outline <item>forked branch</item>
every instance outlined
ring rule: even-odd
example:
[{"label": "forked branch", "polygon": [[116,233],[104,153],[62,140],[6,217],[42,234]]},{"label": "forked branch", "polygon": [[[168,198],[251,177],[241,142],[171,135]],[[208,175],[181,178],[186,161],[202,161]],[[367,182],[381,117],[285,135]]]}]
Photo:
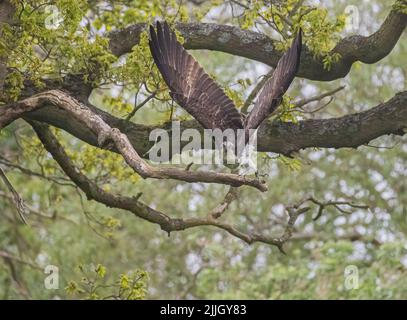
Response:
[{"label": "forked branch", "polygon": [[220,183],[236,187],[244,185],[250,186],[262,191],[266,191],[267,187],[264,182],[257,179],[228,173],[219,173],[211,171],[187,171],[182,169],[167,167],[156,167],[149,164],[143,159],[139,155],[125,134],[121,133],[119,129],[110,127],[99,115],[95,114],[92,110],[63,91],[57,90],[52,90],[38,94],[6,107],[0,108],[0,129],[31,111],[36,110],[46,105],[50,105],[64,110],[74,119],[79,122],[95,135],[98,141],[98,145],[102,147],[113,143],[112,147],[107,147],[107,149],[116,149],[123,157],[129,166],[138,174],[143,178],[166,179],[174,179],[186,182]]}]

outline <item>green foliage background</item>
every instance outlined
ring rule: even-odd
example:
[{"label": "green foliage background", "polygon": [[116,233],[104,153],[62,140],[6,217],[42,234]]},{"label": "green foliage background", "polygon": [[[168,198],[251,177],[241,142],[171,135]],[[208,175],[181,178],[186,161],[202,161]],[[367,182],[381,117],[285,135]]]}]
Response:
[{"label": "green foliage background", "polygon": [[[244,187],[239,198],[222,218],[245,230],[255,230],[276,235],[282,232],[279,222],[287,220],[282,208],[309,195],[325,201],[342,198],[370,205],[370,210],[353,209],[349,214],[328,207],[316,223],[310,214],[297,221],[297,236],[286,245],[287,256],[275,248],[260,244],[248,245],[219,230],[203,227],[172,233],[169,237],[156,226],[122,211],[111,209],[87,200],[63,175],[50,156],[44,152],[32,131],[22,120],[0,132],[1,162],[14,186],[33,209],[28,226],[22,225],[10,201],[4,196],[7,192],[4,185],[0,183],[0,299],[33,298],[37,299],[104,298],[137,299],[147,298],[260,299],[384,299],[407,298],[407,183],[407,137],[383,137],[355,150],[306,150],[301,159],[291,160],[271,154],[262,156],[261,172],[268,174],[269,192],[262,194]],[[185,1],[181,4],[174,0],[106,1],[111,5],[101,5],[98,1],[54,0],[64,18],[63,25],[56,30],[48,30],[43,23],[49,13],[40,9],[42,1],[15,1],[20,21],[19,26],[4,26],[0,45],[0,56],[8,56],[9,66],[16,70],[6,79],[7,89],[2,102],[18,99],[26,81],[31,80],[41,89],[45,78],[58,79],[69,73],[79,75],[95,88],[91,98],[93,103],[119,117],[126,117],[133,107],[134,93],[145,85],[152,92],[157,92],[157,99],[150,101],[131,120],[135,122],[156,124],[168,120],[172,106],[164,84],[152,62],[145,35],[131,53],[119,59],[109,53],[106,33],[139,22],[150,22],[159,17],[172,21],[197,21],[229,23],[252,29],[259,18],[273,19],[281,34],[279,48],[286,49],[293,30],[301,25],[305,31],[307,45],[316,56],[324,57],[325,67],[339,58],[328,54],[339,38],[344,35],[344,1],[325,1],[300,19],[300,14],[292,16],[293,26],[288,28],[283,19],[298,1],[290,0],[273,13],[257,1],[238,18],[231,18],[228,5],[221,1],[207,1],[197,6]],[[144,181],[130,171],[120,157],[88,146],[59,130],[54,130],[78,166],[107,190],[133,195],[143,192],[142,201],[176,217],[203,216],[222,199],[228,188],[219,185],[185,184],[173,181]],[[407,76],[405,65],[407,42],[404,34],[390,56],[373,65],[355,64],[346,78],[327,83],[296,79],[283,106],[285,121],[295,121],[305,116],[289,109],[294,98],[314,95],[346,84],[330,105],[311,117],[333,117],[364,110],[386,100],[405,88]],[[269,69],[256,62],[218,52],[194,51],[194,55],[212,76],[228,88],[227,92],[240,108],[254,85]],[[391,8],[390,0],[369,2],[345,1],[358,7],[361,15],[361,26],[357,33],[368,34],[376,30]],[[59,267],[59,290],[44,289],[44,267],[49,264]],[[344,270],[350,265],[358,266],[359,289],[346,290]],[[37,177],[9,164],[8,160],[48,178]],[[305,1],[299,12],[306,12],[313,1]],[[188,116],[177,108],[175,116],[183,120]],[[265,28],[260,30],[276,37],[275,31]],[[139,99],[149,95],[144,90]]]}]

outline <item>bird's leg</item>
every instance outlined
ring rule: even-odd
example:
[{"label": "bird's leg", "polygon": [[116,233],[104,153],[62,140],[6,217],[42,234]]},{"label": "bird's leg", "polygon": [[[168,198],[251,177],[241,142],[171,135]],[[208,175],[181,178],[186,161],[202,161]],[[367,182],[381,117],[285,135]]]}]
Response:
[{"label": "bird's leg", "polygon": [[[239,164],[239,159],[236,155],[234,144],[228,143],[230,142],[225,141],[222,145],[222,155],[223,165],[227,167],[232,171],[238,168]],[[229,156],[231,152],[233,155],[232,163],[229,163],[230,158]]]},{"label": "bird's leg", "polygon": [[253,146],[249,144],[247,144],[244,149],[241,155],[239,155],[239,173],[240,175],[244,175],[255,174],[258,178],[257,161],[252,159],[253,153],[257,149]]}]

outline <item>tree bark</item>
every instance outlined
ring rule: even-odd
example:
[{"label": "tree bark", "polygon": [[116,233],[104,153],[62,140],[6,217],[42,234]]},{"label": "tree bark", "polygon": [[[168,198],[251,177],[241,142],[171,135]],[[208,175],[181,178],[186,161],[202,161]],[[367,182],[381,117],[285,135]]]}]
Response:
[{"label": "tree bark", "polygon": [[[289,155],[302,149],[313,147],[326,148],[341,148],[348,147],[355,148],[383,135],[393,134],[404,135],[403,129],[407,128],[407,90],[397,94],[389,100],[365,111],[337,118],[327,119],[315,119],[300,121],[296,123],[273,121],[265,121],[260,127],[258,133],[258,151],[273,152]],[[62,129],[91,145],[98,146],[97,137],[89,130],[63,110],[52,106],[45,106],[26,115],[28,119],[40,121]],[[159,126],[148,126],[127,121],[113,116],[93,106],[89,106],[94,113],[98,115],[110,126],[126,134],[134,148],[140,155],[144,155],[153,145],[154,141],[149,141],[149,135],[151,131],[158,128],[170,130],[170,123]],[[195,120],[181,122],[181,130],[192,128],[203,130]],[[5,110],[0,108],[0,124],[5,118]]]},{"label": "tree bark", "polygon": [[[2,37],[2,31],[3,25],[12,23],[13,19],[14,12],[14,8],[11,3],[7,0],[1,0],[0,3],[0,40]],[[0,96],[1,98],[4,86],[4,82],[7,75],[7,56],[5,55],[0,55]]]},{"label": "tree bark", "polygon": [[[312,80],[325,81],[331,81],[346,76],[349,72],[353,63],[359,61],[370,64],[377,62],[387,56],[397,43],[407,24],[407,15],[393,8],[377,32],[367,37],[359,35],[347,37],[341,40],[331,52],[340,54],[341,58],[336,62],[332,64],[329,70],[323,67],[323,58],[317,58],[305,47],[301,55],[301,61],[297,76]],[[238,28],[233,26],[208,23],[177,23],[176,27],[181,33],[185,40],[184,45],[186,49],[204,49],[220,51],[262,62],[272,67],[276,66],[283,53],[276,50],[275,41],[263,34]],[[114,55],[119,56],[130,52],[133,46],[139,43],[140,35],[146,28],[146,24],[140,23],[110,34],[110,48]]]}]

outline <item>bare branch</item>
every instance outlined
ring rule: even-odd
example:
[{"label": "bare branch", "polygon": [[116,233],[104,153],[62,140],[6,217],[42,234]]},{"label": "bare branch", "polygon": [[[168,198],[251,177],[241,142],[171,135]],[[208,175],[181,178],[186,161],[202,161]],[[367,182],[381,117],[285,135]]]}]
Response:
[{"label": "bare branch", "polygon": [[15,189],[11,183],[8,179],[2,168],[0,166],[0,176],[8,189],[11,193],[13,196],[12,200],[16,208],[23,223],[28,224],[25,217],[26,211],[26,207],[24,201]]},{"label": "bare branch", "polygon": [[341,86],[337,88],[323,93],[319,95],[297,101],[295,104],[295,108],[301,108],[307,104],[312,102],[319,101],[326,97],[332,96],[336,93],[344,89],[345,87],[346,86]]},{"label": "bare branch", "polygon": [[217,219],[221,217],[223,213],[227,210],[229,206],[233,201],[237,199],[238,193],[238,192],[237,188],[231,187],[230,188],[223,201],[210,212],[209,215],[212,218]]},{"label": "bare branch", "polygon": [[[51,213],[46,213],[34,208],[32,205],[28,205],[27,202],[23,202],[25,203],[25,208],[27,211],[41,219],[54,220],[58,219],[70,222],[71,223],[75,224],[77,223],[73,220],[69,218],[57,215],[57,211],[55,210],[50,214]],[[4,192],[0,191],[0,197],[13,201],[14,200],[12,196]]]},{"label": "bare branch", "polygon": [[17,262],[21,264],[27,265],[32,268],[35,269],[39,270],[43,270],[40,266],[36,264],[29,261],[23,260],[23,259],[12,254],[4,250],[0,250],[0,257],[7,259],[10,259]]},{"label": "bare branch", "polygon": [[135,197],[126,197],[112,194],[98,187],[94,182],[89,179],[77,168],[74,165],[62,147],[51,132],[46,125],[33,121],[30,122],[44,146],[57,162],[70,179],[85,193],[88,199],[92,199],[104,204],[109,207],[119,208],[133,213],[137,216],[150,222],[160,225],[161,229],[169,233],[173,231],[179,231],[200,226],[212,226],[220,228],[250,244],[254,242],[261,242],[281,247],[281,240],[277,238],[268,237],[256,234],[245,234],[234,227],[228,224],[220,222],[212,218],[200,218],[174,219],[163,213],[144,204]]},{"label": "bare branch", "polygon": [[67,112],[70,116],[78,121],[96,136],[98,146],[110,149],[109,142],[113,142],[113,146],[120,153],[131,168],[143,178],[166,179],[174,179],[189,182],[220,183],[236,187],[244,185],[250,186],[265,192],[267,188],[264,182],[257,179],[228,173],[220,173],[209,171],[187,171],[182,169],[167,167],[155,167],[150,165],[140,157],[125,134],[121,133],[119,129],[110,127],[100,116],[96,114],[89,108],[64,92],[57,90],[50,91],[41,93],[0,109],[0,128],[10,123],[30,111],[38,109],[46,105],[51,105],[59,108]]},{"label": "bare branch", "polygon": [[14,163],[13,163],[4,157],[0,155],[0,164],[1,164],[7,167],[16,169],[18,170],[22,173],[26,175],[40,178],[60,185],[67,186],[75,186],[71,184],[70,184],[68,179],[64,178],[65,177],[51,176],[47,176],[41,173],[35,172],[31,170]]},{"label": "bare branch", "polygon": [[[259,242],[271,245],[277,246],[281,252],[284,252],[283,245],[293,237],[294,229],[294,225],[299,216],[309,211],[310,207],[301,206],[307,201],[318,204],[319,201],[314,202],[308,198],[294,205],[285,207],[289,217],[289,219],[283,233],[280,237],[274,237],[256,233],[247,233],[240,230],[234,226],[220,221],[215,218],[219,217],[216,213],[222,214],[226,209],[222,203],[217,207],[222,209],[216,211],[214,216],[208,214],[206,218],[188,218],[184,219],[172,218],[166,214],[150,207],[141,202],[138,197],[125,197],[107,192],[97,186],[94,182],[89,179],[77,168],[74,165],[62,147],[51,132],[46,125],[34,121],[30,122],[44,146],[72,181],[87,195],[88,199],[92,199],[109,207],[119,208],[133,213],[137,216],[150,222],[157,224],[165,231],[169,234],[173,231],[180,231],[192,228],[204,226],[210,226],[219,228],[244,241],[248,244]],[[233,194],[234,190],[229,190],[228,194],[224,202],[229,203],[233,200]],[[341,201],[332,201],[328,205],[340,205],[346,203]],[[362,207],[362,205],[353,205],[353,207]]]},{"label": "bare branch", "polygon": [[154,91],[153,93],[149,95],[146,99],[139,104],[135,106],[133,110],[130,112],[126,118],[127,121],[131,120],[131,119],[136,113],[139,110],[147,103],[156,96],[157,92],[158,91]]},{"label": "bare branch", "polygon": [[365,209],[369,209],[369,205],[360,204],[356,204],[350,201],[339,201],[335,200],[323,202],[323,201],[318,200],[311,196],[309,196],[297,203],[294,207],[297,208],[301,207],[304,204],[308,202],[314,203],[314,204],[318,205],[318,210],[317,215],[312,219],[315,221],[322,215],[323,211],[326,207],[332,206],[334,207],[339,211],[347,214],[352,213],[342,208],[341,206],[347,206],[352,208]]},{"label": "bare branch", "polygon": [[315,109],[314,110],[306,111],[305,110],[301,108],[302,109],[298,110],[301,113],[305,113],[312,114],[316,113],[320,111],[329,105],[329,104],[335,99],[331,96],[327,102],[319,106]]}]

